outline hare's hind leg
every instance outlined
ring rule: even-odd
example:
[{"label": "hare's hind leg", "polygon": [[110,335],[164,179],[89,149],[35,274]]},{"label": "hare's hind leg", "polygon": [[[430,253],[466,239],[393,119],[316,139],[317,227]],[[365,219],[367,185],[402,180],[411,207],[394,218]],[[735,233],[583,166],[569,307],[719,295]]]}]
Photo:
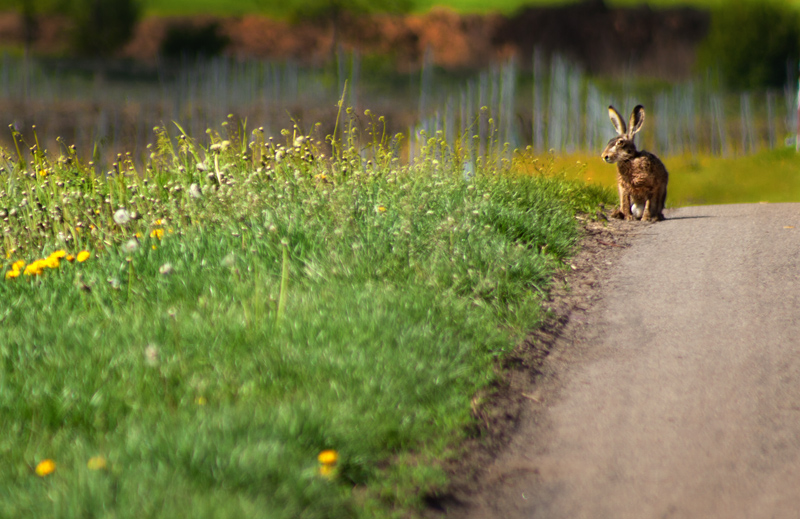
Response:
[{"label": "hare's hind leg", "polygon": [[667,195],[667,186],[666,181],[662,188],[658,214],[659,220],[666,220],[665,216],[663,215],[663,211],[665,207],[665,203]]},{"label": "hare's hind leg", "polygon": [[656,193],[654,197],[654,204],[652,212],[652,219],[655,221],[662,221],[666,219],[663,214],[663,210],[665,206],[665,202],[667,194],[667,189],[666,182],[660,186]]},{"label": "hare's hind leg", "polygon": [[645,202],[644,208],[641,214],[641,220],[643,221],[647,221],[651,220],[651,198],[647,198]]}]

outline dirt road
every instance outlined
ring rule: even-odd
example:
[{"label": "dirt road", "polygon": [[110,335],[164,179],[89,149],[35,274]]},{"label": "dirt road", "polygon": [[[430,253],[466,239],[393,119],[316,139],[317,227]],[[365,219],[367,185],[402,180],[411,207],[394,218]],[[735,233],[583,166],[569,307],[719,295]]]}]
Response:
[{"label": "dirt road", "polygon": [[580,519],[717,518],[800,518],[800,204],[758,204],[681,208],[667,213],[667,222],[639,225],[631,246],[619,254],[603,282],[597,303],[573,314],[564,337],[547,362],[550,375],[532,397],[512,443],[482,477],[482,492],[469,500],[469,507],[453,509],[447,517]]}]

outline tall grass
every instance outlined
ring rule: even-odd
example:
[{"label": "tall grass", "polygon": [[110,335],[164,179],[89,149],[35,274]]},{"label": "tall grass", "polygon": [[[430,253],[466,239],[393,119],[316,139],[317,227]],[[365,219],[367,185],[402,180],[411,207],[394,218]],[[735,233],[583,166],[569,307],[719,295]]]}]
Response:
[{"label": "tall grass", "polygon": [[[421,496],[447,482],[436,460],[454,454],[471,421],[471,395],[496,380],[495,364],[541,316],[539,302],[553,272],[573,250],[580,233],[574,215],[609,199],[608,191],[567,180],[535,161],[536,175],[520,174],[518,159],[479,157],[466,177],[464,145],[432,134],[412,165],[401,165],[396,153],[400,137],[384,136],[376,119],[373,131],[360,135],[352,112],[341,111],[336,133],[327,138],[290,128],[274,139],[231,123],[200,141],[185,133],[174,141],[161,129],[144,168],[122,155],[109,175],[98,175],[72,152],[53,157],[38,149],[6,152],[0,177],[0,206],[4,207],[3,279],[0,283],[0,411],[5,432],[0,439],[0,517],[405,517],[421,506]],[[48,266],[24,271],[20,263],[49,256]],[[337,452],[336,463],[321,463],[318,453]],[[79,250],[90,251],[90,259],[67,261]]]}]

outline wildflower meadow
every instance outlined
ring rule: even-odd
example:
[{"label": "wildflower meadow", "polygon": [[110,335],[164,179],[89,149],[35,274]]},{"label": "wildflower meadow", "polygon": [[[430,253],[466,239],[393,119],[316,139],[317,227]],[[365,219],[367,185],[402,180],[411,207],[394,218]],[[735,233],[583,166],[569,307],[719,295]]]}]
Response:
[{"label": "wildflower meadow", "polygon": [[614,199],[609,190],[566,179],[546,160],[504,151],[502,156],[471,157],[463,151],[463,137],[449,141],[440,133],[424,136],[426,144],[411,163],[401,163],[402,136],[386,136],[380,119],[343,109],[332,136],[292,127],[275,139],[232,118],[200,138],[158,126],[144,165],[123,154],[108,167],[86,161],[68,144],[54,154],[28,142],[0,156],[0,216],[4,229],[0,251],[0,409],[4,433],[0,438],[0,517],[85,518],[268,517],[272,518],[409,517],[421,509],[424,496],[448,483],[439,461],[459,454],[460,442],[472,429],[472,397],[498,380],[499,360],[543,317],[540,303],[553,274],[574,251],[581,230],[575,216]]}]

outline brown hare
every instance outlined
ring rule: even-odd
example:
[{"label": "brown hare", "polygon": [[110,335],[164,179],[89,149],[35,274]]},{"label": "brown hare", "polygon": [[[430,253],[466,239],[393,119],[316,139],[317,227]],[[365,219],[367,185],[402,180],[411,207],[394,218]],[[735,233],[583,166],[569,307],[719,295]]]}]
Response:
[{"label": "brown hare", "polygon": [[656,221],[664,220],[663,211],[667,193],[668,173],[665,166],[658,157],[646,151],[638,151],[634,143],[634,136],[641,128],[644,122],[645,112],[642,105],[637,105],[632,112],[628,129],[620,113],[613,106],[609,106],[609,116],[619,136],[610,139],[601,156],[606,163],[616,163],[618,173],[617,177],[620,200],[620,207],[613,212],[612,217]]}]

